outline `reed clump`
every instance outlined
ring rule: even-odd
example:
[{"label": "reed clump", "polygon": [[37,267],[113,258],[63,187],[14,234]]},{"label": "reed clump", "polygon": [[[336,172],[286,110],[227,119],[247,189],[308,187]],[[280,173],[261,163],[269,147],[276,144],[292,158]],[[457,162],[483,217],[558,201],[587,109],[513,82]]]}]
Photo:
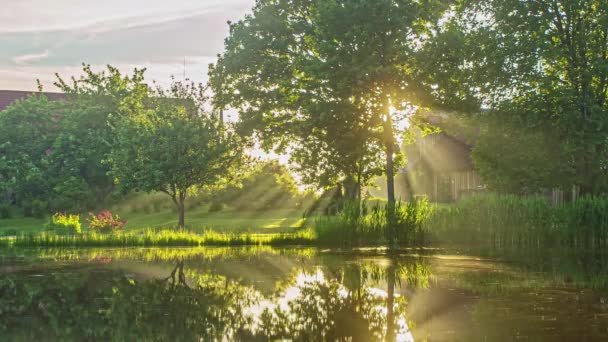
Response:
[{"label": "reed clump", "polygon": [[[345,202],[340,212],[334,216],[325,216],[317,218],[314,224],[318,244],[347,247],[354,246],[389,245],[423,245],[426,241],[426,234],[423,224],[431,214],[432,208],[425,197],[419,197],[407,202],[398,201],[392,209],[385,203],[376,203],[370,207],[366,203],[350,202]],[[393,212],[392,220],[389,220],[389,209]]]},{"label": "reed clump", "polygon": [[489,244],[500,247],[528,247],[565,246],[578,248],[585,247],[602,247],[608,245],[608,198],[604,197],[585,196],[574,202],[558,205],[551,204],[544,196],[529,196],[501,195],[488,193],[478,195],[460,201],[452,205],[436,207],[423,225],[426,236],[433,244],[447,244],[470,245]]}]

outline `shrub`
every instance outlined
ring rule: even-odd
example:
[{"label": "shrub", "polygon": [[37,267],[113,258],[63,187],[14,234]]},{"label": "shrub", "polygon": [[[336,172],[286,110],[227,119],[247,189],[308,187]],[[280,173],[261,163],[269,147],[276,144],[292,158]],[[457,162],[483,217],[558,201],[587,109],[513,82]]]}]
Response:
[{"label": "shrub", "polygon": [[52,231],[59,235],[66,235],[81,234],[81,226],[80,219],[79,215],[67,215],[63,213],[55,213],[51,218],[50,222],[45,225],[45,229]]},{"label": "shrub", "polygon": [[23,203],[22,204],[23,216],[26,217],[32,217],[32,210],[31,203],[27,202]]},{"label": "shrub", "polygon": [[9,229],[4,230],[3,235],[6,236],[14,236],[18,235],[18,231],[17,230],[13,228],[9,228]]},{"label": "shrub", "polygon": [[47,215],[48,211],[48,206],[47,202],[39,200],[33,200],[31,203],[31,213],[32,217],[37,218],[43,218]]},{"label": "shrub", "polygon": [[211,212],[218,212],[222,210],[223,209],[223,205],[221,202],[213,201],[210,206],[208,211]]},{"label": "shrub", "polygon": [[124,227],[128,221],[121,221],[119,215],[112,215],[112,213],[106,210],[101,212],[96,215],[90,213],[90,217],[87,221],[91,230],[102,233],[108,233],[112,232],[121,231]]},{"label": "shrub", "polygon": [[135,214],[137,214],[138,213],[140,209],[138,205],[137,204],[133,204],[130,209],[130,213]]},{"label": "shrub", "polygon": [[157,213],[161,211],[163,205],[163,201],[155,200],[152,203],[153,211]]},{"label": "shrub", "polygon": [[6,219],[11,218],[12,214],[11,206],[7,203],[3,203],[5,204],[0,204],[0,218],[2,219]]}]

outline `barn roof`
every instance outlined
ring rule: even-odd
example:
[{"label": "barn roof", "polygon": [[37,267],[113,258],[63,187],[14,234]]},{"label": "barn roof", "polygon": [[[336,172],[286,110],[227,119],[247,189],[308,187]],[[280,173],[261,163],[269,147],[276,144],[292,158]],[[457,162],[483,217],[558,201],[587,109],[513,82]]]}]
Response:
[{"label": "barn roof", "polygon": [[[0,90],[0,111],[5,109],[12,104],[17,100],[26,98],[33,94],[39,94],[39,92],[26,91],[8,90]],[[64,100],[67,98],[65,94],[61,93],[51,92],[42,92],[48,99],[53,100]]]}]

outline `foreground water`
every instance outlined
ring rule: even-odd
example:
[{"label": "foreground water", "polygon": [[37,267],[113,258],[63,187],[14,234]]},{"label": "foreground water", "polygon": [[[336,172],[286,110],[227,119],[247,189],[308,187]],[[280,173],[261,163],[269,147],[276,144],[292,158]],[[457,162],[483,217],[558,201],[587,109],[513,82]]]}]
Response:
[{"label": "foreground water", "polygon": [[378,251],[341,252],[312,249],[274,249],[267,247],[250,248],[27,250],[0,250],[0,340],[162,340],[223,340],[372,341],[383,340],[414,341],[596,341],[608,340],[608,260],[594,253],[583,256],[548,252],[496,257],[479,257],[480,253],[439,250],[413,250],[394,255]]}]

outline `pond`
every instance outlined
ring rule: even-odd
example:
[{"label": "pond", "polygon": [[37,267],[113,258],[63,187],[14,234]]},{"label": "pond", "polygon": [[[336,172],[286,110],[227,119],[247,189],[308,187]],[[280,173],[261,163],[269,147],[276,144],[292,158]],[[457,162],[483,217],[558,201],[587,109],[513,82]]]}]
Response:
[{"label": "pond", "polygon": [[518,340],[577,341],[608,340],[608,259],[595,253],[585,256],[533,251],[528,254],[491,256],[486,253],[451,250],[405,250],[398,254],[377,250],[339,251],[304,248],[275,249],[268,247],[245,248],[135,249],[0,249],[0,336],[7,340],[100,340],[257,341],[280,340],[309,341],[510,341]]}]

